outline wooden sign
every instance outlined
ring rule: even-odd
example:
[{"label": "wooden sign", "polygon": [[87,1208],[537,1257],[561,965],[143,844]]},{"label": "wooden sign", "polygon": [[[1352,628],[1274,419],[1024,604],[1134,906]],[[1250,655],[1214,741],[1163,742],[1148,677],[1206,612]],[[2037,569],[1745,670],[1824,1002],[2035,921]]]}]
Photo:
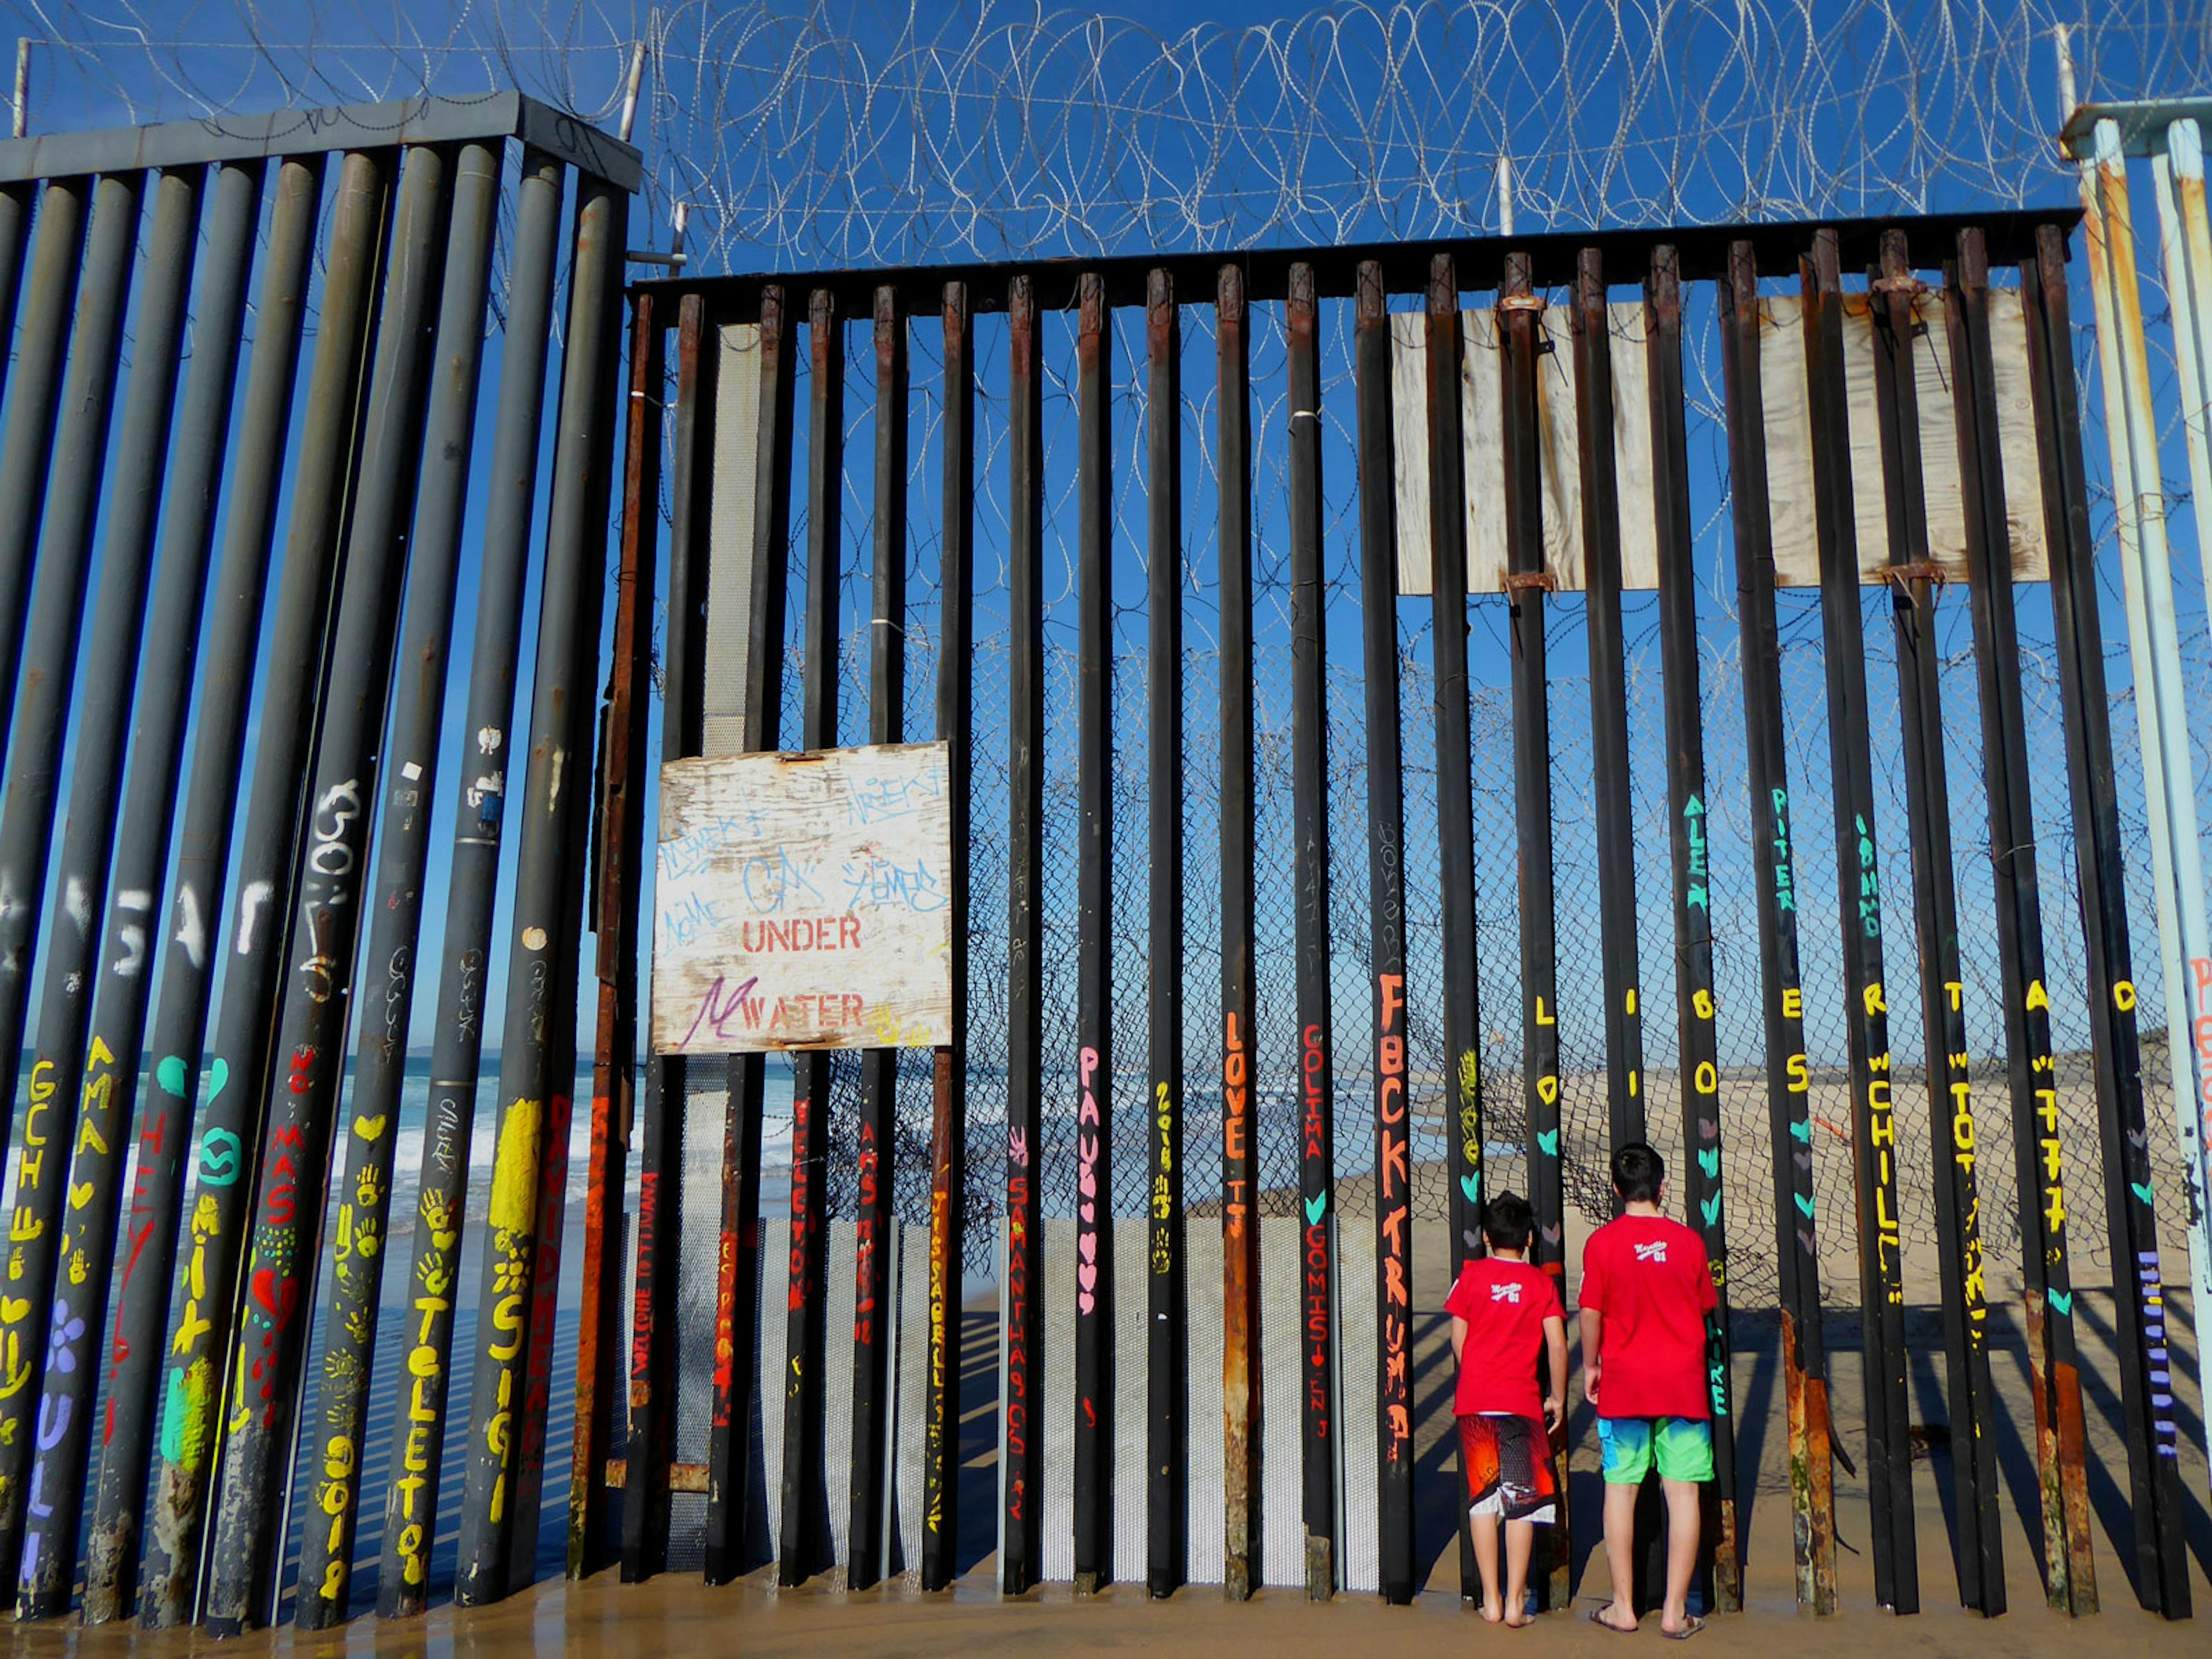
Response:
[{"label": "wooden sign", "polygon": [[951,865],[947,745],[936,744],[690,758],[661,768],[652,995],[652,1042],[657,1054],[710,1054],[776,1049],[941,1046],[951,1042]]}]

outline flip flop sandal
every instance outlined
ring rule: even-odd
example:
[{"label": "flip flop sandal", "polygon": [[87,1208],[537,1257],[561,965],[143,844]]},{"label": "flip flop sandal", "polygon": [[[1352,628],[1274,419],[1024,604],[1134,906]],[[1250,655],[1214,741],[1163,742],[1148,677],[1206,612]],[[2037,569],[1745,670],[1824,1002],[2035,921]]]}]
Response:
[{"label": "flip flop sandal", "polygon": [[1604,1617],[1606,1607],[1602,1605],[1591,1608],[1588,1616],[1590,1622],[1612,1633],[1621,1634],[1634,1634],[1638,1632],[1633,1628],[1624,1628],[1614,1625]]},{"label": "flip flop sandal", "polygon": [[1688,1616],[1681,1628],[1671,1632],[1662,1629],[1662,1634],[1670,1640],[1685,1641],[1696,1635],[1705,1628],[1706,1623],[1701,1617]]}]

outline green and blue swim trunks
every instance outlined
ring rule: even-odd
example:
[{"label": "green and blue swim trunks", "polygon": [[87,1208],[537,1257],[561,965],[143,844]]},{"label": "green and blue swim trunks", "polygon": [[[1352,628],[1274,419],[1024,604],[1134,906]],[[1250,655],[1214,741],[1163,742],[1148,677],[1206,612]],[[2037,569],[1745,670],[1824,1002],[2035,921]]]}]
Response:
[{"label": "green and blue swim trunks", "polygon": [[1706,1420],[1680,1418],[1601,1418],[1597,1420],[1603,1480],[1607,1484],[1639,1485],[1656,1464],[1662,1480],[1692,1483],[1709,1481],[1715,1478],[1711,1425]]}]

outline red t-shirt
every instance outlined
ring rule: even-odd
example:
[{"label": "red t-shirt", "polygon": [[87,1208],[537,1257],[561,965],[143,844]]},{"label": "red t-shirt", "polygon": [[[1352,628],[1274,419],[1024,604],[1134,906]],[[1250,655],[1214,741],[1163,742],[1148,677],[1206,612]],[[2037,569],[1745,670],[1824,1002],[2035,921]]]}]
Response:
[{"label": "red t-shirt", "polygon": [[1487,1256],[1467,1262],[1445,1303],[1446,1312],[1468,1324],[1455,1397],[1455,1415],[1505,1412],[1540,1420],[1543,1402],[1537,1371],[1546,1318],[1565,1316],[1553,1278],[1528,1263]]},{"label": "red t-shirt", "polygon": [[1601,1376],[1595,1406],[1601,1418],[1711,1418],[1707,1389],[1705,1315],[1718,1304],[1705,1246],[1694,1231],[1664,1217],[1624,1216],[1593,1232],[1585,1247],[1580,1306],[1603,1315],[1600,1336]]}]

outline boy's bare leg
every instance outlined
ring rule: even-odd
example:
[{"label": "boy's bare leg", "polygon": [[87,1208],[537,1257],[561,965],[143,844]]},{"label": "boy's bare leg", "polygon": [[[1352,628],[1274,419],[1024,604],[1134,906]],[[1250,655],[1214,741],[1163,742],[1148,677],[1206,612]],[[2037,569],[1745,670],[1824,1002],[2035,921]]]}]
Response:
[{"label": "boy's bare leg", "polygon": [[[1480,1514],[1470,1517],[1473,1541],[1484,1585],[1482,1615],[1488,1622],[1498,1623],[1504,1616],[1500,1595],[1499,1521],[1495,1514]],[[1523,1564],[1525,1569],[1526,1551],[1524,1547]]]},{"label": "boy's bare leg", "polygon": [[1503,1622],[1509,1627],[1518,1628],[1530,1622],[1527,1612],[1527,1577],[1532,1553],[1534,1523],[1523,1520],[1511,1520],[1505,1523],[1506,1583]]},{"label": "boy's bare leg", "polygon": [[1686,1595],[1697,1565],[1700,1540],[1701,1516],[1699,1485],[1696,1482],[1662,1480],[1668,1513],[1667,1579],[1661,1628],[1669,1632],[1680,1629],[1686,1620]]},{"label": "boy's bare leg", "polygon": [[1613,1601],[1599,1613],[1599,1620],[1622,1631],[1633,1631],[1639,1624],[1633,1606],[1633,1540],[1638,1486],[1609,1482],[1605,1485],[1603,1509],[1606,1556],[1613,1589]]}]

